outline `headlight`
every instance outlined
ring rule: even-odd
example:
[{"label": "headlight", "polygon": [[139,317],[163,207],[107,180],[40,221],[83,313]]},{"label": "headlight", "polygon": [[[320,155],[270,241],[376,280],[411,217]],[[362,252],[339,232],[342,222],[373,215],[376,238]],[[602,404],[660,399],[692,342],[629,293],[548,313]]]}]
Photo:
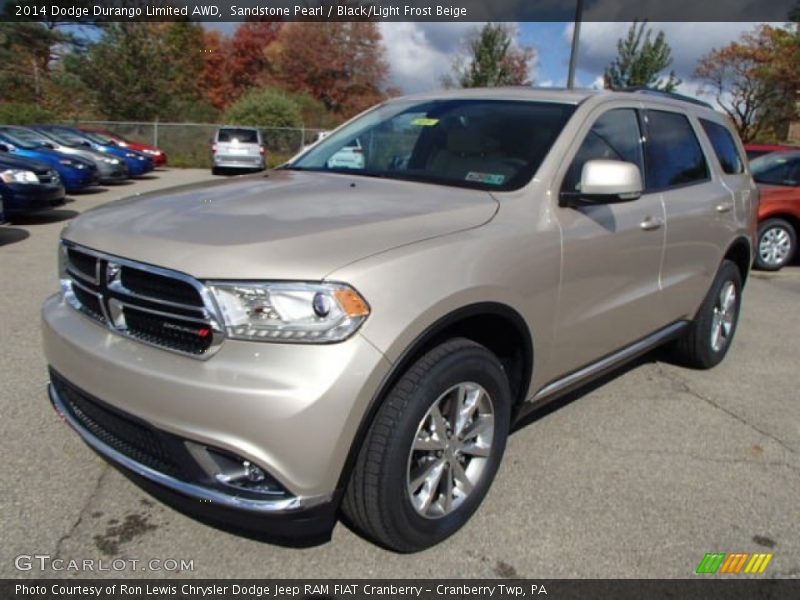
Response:
[{"label": "headlight", "polygon": [[119,160],[115,158],[103,158],[104,162],[114,165],[119,164]]},{"label": "headlight", "polygon": [[304,343],[336,342],[344,340],[355,332],[367,317],[370,311],[368,304],[355,290],[345,284],[325,283],[259,283],[209,282],[209,286],[220,308],[227,336],[234,339]]},{"label": "headlight", "polygon": [[137,155],[131,152],[126,152],[126,157],[131,158],[135,158]]},{"label": "headlight", "polygon": [[0,172],[0,178],[5,183],[19,183],[32,184],[39,183],[39,180],[35,173],[31,171],[14,169],[10,169],[2,172]]},{"label": "headlight", "polygon": [[161,154],[161,151],[146,149],[142,150],[143,153],[154,156],[157,156]]}]

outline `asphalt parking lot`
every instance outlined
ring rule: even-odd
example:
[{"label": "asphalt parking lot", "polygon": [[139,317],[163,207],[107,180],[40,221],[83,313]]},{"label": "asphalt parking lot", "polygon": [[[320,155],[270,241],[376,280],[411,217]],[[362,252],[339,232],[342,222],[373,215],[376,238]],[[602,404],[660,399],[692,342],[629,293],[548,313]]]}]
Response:
[{"label": "asphalt parking lot", "polygon": [[175,573],[140,570],[151,559],[191,560],[194,568],[179,575],[198,577],[337,577],[341,578],[508,577],[554,578],[571,577],[691,577],[706,552],[773,552],[765,577],[800,577],[800,270],[795,265],[775,274],[754,273],[746,289],[738,335],[726,361],[713,371],[701,372],[674,366],[656,353],[550,408],[512,435],[502,467],[484,505],[463,530],[440,546],[416,555],[395,555],[371,545],[339,524],[330,543],[307,549],[284,548],[231,535],[200,524],[152,500],[97,457],[55,416],[45,395],[46,367],[40,348],[39,309],[45,298],[56,291],[56,241],[66,220],[93,206],[133,193],[212,178],[206,170],[166,170],[134,184],[74,197],[63,209],[0,228],[0,345],[0,445],[2,489],[0,496],[0,576],[5,577],[94,576],[94,572],[18,571],[14,557],[37,554],[66,559],[138,559],[138,568],[107,572],[103,576],[167,576]]}]

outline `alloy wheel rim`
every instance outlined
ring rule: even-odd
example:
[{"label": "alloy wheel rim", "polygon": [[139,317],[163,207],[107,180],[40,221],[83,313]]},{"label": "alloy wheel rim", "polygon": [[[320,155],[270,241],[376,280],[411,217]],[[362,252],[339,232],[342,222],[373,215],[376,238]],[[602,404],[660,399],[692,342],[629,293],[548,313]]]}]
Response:
[{"label": "alloy wheel rim", "polygon": [[728,343],[733,332],[736,310],[737,299],[735,286],[733,282],[728,279],[722,287],[715,303],[712,315],[711,340],[710,339],[712,349],[716,352],[721,351]]},{"label": "alloy wheel rim", "polygon": [[784,228],[780,227],[774,227],[767,230],[762,234],[759,246],[759,255],[763,262],[772,266],[776,266],[785,262],[789,255],[791,244],[790,236]]},{"label": "alloy wheel rim", "polygon": [[408,459],[406,483],[409,497],[416,512],[424,518],[434,519],[443,517],[458,509],[474,490],[484,473],[491,453],[494,436],[494,407],[490,396],[482,386],[473,382],[462,382],[450,388],[437,398],[420,422],[415,433]]}]

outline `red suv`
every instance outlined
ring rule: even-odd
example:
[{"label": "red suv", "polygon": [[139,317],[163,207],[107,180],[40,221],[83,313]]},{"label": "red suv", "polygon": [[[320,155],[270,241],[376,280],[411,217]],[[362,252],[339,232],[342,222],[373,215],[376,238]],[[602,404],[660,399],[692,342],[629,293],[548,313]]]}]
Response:
[{"label": "red suv", "polygon": [[760,189],[761,199],[759,211],[758,246],[755,263],[758,268],[772,271],[779,270],[793,259],[797,251],[797,233],[800,228],[800,150],[789,152],[774,152],[753,160],[750,164],[753,176]]},{"label": "red suv", "polygon": [[101,129],[96,129],[82,128],[82,130],[102,136],[119,146],[143,153],[153,159],[155,166],[159,167],[166,166],[167,162],[167,156],[165,152],[159,148],[151,145],[128,140],[119,135],[107,130]]}]

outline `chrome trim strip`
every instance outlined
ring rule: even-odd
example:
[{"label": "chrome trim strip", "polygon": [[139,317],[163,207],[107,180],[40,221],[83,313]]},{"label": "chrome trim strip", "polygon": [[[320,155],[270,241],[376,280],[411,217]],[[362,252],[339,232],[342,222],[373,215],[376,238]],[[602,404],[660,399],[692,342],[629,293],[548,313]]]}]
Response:
[{"label": "chrome trim strip", "polygon": [[[116,280],[108,284],[108,289],[113,292],[156,304],[161,304],[168,307],[173,307],[186,310],[192,310],[203,313],[203,317],[209,319],[213,318],[204,306],[185,304],[157,298],[139,293],[131,290],[123,285],[120,281]],[[136,267],[140,270],[146,270],[140,267]]]},{"label": "chrome trim strip", "polygon": [[97,280],[79,271],[75,265],[68,260],[68,264],[66,268],[66,273],[71,277],[75,279],[79,279],[87,283],[97,286],[98,284]]},{"label": "chrome trim strip", "polygon": [[170,313],[144,307],[124,301],[118,298],[111,298],[124,307],[146,313],[169,318],[203,325],[211,328],[213,320],[210,323],[208,319],[204,319],[201,317],[192,317]]},{"label": "chrome trim strip", "polygon": [[582,380],[587,379],[617,364],[621,363],[647,351],[665,341],[676,334],[688,325],[689,321],[678,321],[656,332],[637,342],[546,385],[535,394],[531,401],[536,401],[546,398],[575,385]]},{"label": "chrome trim strip", "polygon": [[52,383],[48,383],[49,396],[55,410],[66,422],[74,430],[80,435],[84,442],[108,460],[171,490],[205,502],[212,502],[228,508],[264,514],[277,514],[293,512],[313,507],[331,501],[331,495],[299,496],[278,500],[258,500],[231,495],[220,491],[181,481],[135,461],[106,444],[86,430],[70,413]]}]

